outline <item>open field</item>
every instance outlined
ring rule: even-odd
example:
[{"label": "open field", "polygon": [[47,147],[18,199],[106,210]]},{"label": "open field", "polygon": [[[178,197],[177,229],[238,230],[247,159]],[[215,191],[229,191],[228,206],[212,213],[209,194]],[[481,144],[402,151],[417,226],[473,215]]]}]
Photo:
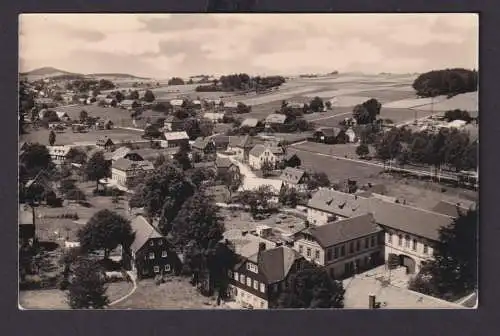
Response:
[{"label": "open field", "polygon": [[213,309],[214,299],[208,298],[203,296],[189,283],[187,278],[177,277],[172,277],[167,279],[166,283],[157,286],[154,281],[149,279],[139,281],[137,285],[137,290],[129,297],[123,301],[118,303],[109,309]]},{"label": "open field", "polygon": [[119,123],[122,119],[130,119],[130,111],[116,107],[100,107],[95,104],[85,105],[78,104],[74,105],[70,105],[58,107],[56,110],[59,111],[66,112],[71,119],[75,120],[79,120],[81,111],[84,110],[88,113],[89,116],[95,117],[99,117],[104,120],[111,120],[115,125]]},{"label": "open field", "polygon": [[[48,290],[39,290],[19,291],[19,305],[24,309],[48,309],[57,310],[70,309],[70,308],[67,302],[67,291],[63,291],[56,289],[52,289]],[[132,288],[132,284],[124,281],[107,284],[108,288],[106,293],[110,301],[111,302],[120,298],[129,293]]]},{"label": "open field", "polygon": [[415,98],[415,92],[413,89],[410,91],[395,90],[391,87],[387,87],[387,88],[375,90],[365,91],[358,92],[357,95],[362,96],[368,96],[376,99],[383,104],[390,102],[404,99]]},{"label": "open field", "polygon": [[431,104],[434,103],[434,105],[446,99],[446,97],[444,96],[436,96],[438,97],[430,98],[412,98],[397,100],[391,101],[393,102],[384,103],[382,107],[385,108],[413,108]]},{"label": "open field", "polygon": [[262,220],[254,220],[248,212],[237,210],[232,211],[230,210],[222,209],[220,213],[224,218],[225,231],[233,230],[250,231],[255,230],[257,225],[264,225],[286,232],[296,232],[305,228],[304,221],[301,219],[292,215],[287,215],[286,217],[282,218],[278,221],[278,214],[273,214],[267,218]]},{"label": "open field", "polygon": [[[63,133],[56,133],[56,140],[55,145],[87,145],[91,144],[95,145],[97,138],[101,136],[107,136],[111,138],[115,144],[123,141],[134,140],[142,140],[141,135],[144,133],[136,131],[124,129],[115,128],[111,130],[99,130],[95,131],[91,130],[86,133],[74,133],[70,130],[67,130]],[[50,130],[41,128],[37,130],[30,129],[28,133],[20,136],[20,141],[23,141],[43,144],[48,145],[48,139]]]},{"label": "open field", "polygon": [[429,111],[433,110],[436,111],[445,111],[457,109],[465,110],[469,112],[473,116],[478,116],[478,98],[478,92],[471,92],[469,93],[461,94],[453,97],[449,99],[438,101],[440,102],[435,102],[433,106],[429,104],[422,106],[417,107],[414,109]]}]

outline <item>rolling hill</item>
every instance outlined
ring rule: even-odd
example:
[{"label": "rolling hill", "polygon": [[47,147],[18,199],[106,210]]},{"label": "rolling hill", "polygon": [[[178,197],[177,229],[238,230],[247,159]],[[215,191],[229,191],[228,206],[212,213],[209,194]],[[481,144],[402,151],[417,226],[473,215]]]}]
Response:
[{"label": "rolling hill", "polygon": [[29,71],[21,73],[20,74],[21,77],[26,77],[31,80],[35,80],[45,78],[51,78],[68,79],[82,77],[86,78],[107,79],[119,79],[144,80],[149,78],[140,77],[129,74],[119,73],[102,73],[82,74],[70,72],[62,70],[52,67],[42,67]]}]

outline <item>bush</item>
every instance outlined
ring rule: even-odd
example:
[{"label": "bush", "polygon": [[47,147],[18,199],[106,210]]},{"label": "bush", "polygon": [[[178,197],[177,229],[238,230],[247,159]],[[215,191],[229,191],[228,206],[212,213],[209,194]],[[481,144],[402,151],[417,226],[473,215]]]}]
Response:
[{"label": "bush", "polygon": [[79,218],[78,214],[76,213],[66,213],[68,214],[63,214],[58,216],[58,218],[65,219],[69,219],[78,220]]}]

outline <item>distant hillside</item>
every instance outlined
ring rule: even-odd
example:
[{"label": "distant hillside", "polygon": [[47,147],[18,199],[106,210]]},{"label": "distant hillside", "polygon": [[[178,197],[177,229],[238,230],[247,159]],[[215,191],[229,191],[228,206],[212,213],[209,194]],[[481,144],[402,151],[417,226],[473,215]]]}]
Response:
[{"label": "distant hillside", "polygon": [[140,77],[128,74],[118,73],[102,73],[82,74],[74,73],[62,70],[52,67],[43,67],[19,74],[23,77],[28,77],[32,79],[48,78],[61,79],[68,79],[85,77],[98,78],[131,79],[138,79],[145,80],[149,78]]}]

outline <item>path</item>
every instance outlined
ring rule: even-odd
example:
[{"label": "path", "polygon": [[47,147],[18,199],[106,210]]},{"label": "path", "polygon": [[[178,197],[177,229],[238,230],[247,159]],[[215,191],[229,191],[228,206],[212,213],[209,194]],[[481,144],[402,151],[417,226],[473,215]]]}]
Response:
[{"label": "path", "polygon": [[[428,171],[420,170],[416,170],[396,167],[385,165],[381,163],[370,162],[368,161],[343,157],[330,154],[325,154],[303,149],[293,148],[297,151],[307,152],[315,155],[328,157],[340,160],[348,161],[366,165],[385,169],[388,168],[392,171],[406,172],[418,175],[429,176],[435,176],[435,174]],[[456,180],[458,178],[454,175],[441,173],[439,176],[443,178]],[[297,143],[290,146],[291,147],[301,143]]]},{"label": "path", "polygon": [[133,285],[133,287],[132,289],[129,293],[122,297],[110,303],[109,302],[109,306],[112,306],[119,303],[123,301],[129,297],[136,291],[137,287],[136,279],[135,278],[135,274],[132,273],[134,272],[128,271],[127,272],[127,273],[130,277],[132,281]]},{"label": "path", "polygon": [[129,127],[120,126],[116,126],[113,128],[122,129],[136,131],[140,132],[144,132],[144,129]]}]

